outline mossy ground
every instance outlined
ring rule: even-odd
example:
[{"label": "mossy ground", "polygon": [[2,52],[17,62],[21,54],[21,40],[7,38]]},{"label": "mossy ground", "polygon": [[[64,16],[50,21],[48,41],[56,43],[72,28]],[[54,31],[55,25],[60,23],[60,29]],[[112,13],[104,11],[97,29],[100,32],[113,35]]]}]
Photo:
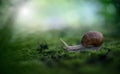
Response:
[{"label": "mossy ground", "polygon": [[59,39],[62,38],[71,45],[79,44],[83,34],[84,34],[84,32],[78,35],[78,33],[77,32],[71,33],[70,31],[66,32],[60,31],[51,31],[50,33],[46,33],[42,34],[43,33],[37,34],[32,34],[27,36],[23,38],[20,38],[18,37],[12,41],[11,40],[5,48],[4,46],[0,52],[0,74],[91,74],[108,74],[106,73],[113,74],[118,74],[120,71],[119,72],[120,66],[120,39],[118,38],[108,37],[110,36],[105,35],[105,39],[103,44],[101,50],[97,51],[93,51],[77,52],[69,52],[63,49],[64,45],[61,43]]}]

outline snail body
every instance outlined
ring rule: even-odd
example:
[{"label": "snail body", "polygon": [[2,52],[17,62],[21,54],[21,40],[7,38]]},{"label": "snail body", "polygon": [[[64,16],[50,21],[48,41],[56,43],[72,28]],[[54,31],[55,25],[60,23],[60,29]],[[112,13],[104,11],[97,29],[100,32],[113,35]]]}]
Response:
[{"label": "snail body", "polygon": [[89,32],[88,32],[82,37],[81,44],[72,46],[69,46],[64,40],[60,39],[65,46],[65,50],[66,49],[70,51],[80,51],[93,50],[99,50],[100,49],[103,42],[103,40],[104,38],[102,33],[97,31],[91,31]]}]

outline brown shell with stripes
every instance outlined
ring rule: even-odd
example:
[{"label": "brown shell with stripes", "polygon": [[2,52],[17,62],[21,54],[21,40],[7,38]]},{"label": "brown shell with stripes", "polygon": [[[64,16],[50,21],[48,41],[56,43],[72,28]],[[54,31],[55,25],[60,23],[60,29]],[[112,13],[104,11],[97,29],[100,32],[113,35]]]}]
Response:
[{"label": "brown shell with stripes", "polygon": [[81,42],[83,46],[88,47],[93,47],[91,46],[95,47],[98,47],[102,45],[104,38],[102,33],[97,31],[89,31],[91,32],[87,32],[82,38],[82,41]]}]

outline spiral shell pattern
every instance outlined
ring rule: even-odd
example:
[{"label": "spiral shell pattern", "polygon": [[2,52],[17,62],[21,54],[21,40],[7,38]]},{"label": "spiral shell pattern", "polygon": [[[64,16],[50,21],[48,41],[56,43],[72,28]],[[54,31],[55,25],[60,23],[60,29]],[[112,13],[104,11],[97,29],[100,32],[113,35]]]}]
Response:
[{"label": "spiral shell pattern", "polygon": [[82,45],[86,47],[90,47],[95,46],[93,47],[98,47],[102,45],[103,41],[104,38],[102,33],[97,31],[89,31],[91,32],[87,32],[82,38],[82,42],[81,40]]}]

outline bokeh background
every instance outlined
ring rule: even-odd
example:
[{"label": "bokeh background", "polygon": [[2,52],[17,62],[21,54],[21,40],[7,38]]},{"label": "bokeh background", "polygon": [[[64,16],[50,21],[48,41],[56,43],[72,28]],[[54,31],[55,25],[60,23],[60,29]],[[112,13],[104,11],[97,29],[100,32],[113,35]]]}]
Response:
[{"label": "bokeh background", "polygon": [[[89,74],[102,74],[108,74],[106,73],[113,74],[118,74],[120,71],[119,72],[120,65],[119,60],[120,62],[120,27],[120,1],[118,0],[0,0],[0,74],[41,74],[39,73],[46,74],[62,74],[60,73],[67,74],[84,74],[82,73]],[[96,51],[74,52],[69,52],[63,49],[64,45],[60,42],[60,38],[61,38],[67,42],[69,43],[67,44],[73,45],[80,44],[82,36],[89,31],[99,31],[103,33],[104,37],[104,42],[100,51]]]}]

